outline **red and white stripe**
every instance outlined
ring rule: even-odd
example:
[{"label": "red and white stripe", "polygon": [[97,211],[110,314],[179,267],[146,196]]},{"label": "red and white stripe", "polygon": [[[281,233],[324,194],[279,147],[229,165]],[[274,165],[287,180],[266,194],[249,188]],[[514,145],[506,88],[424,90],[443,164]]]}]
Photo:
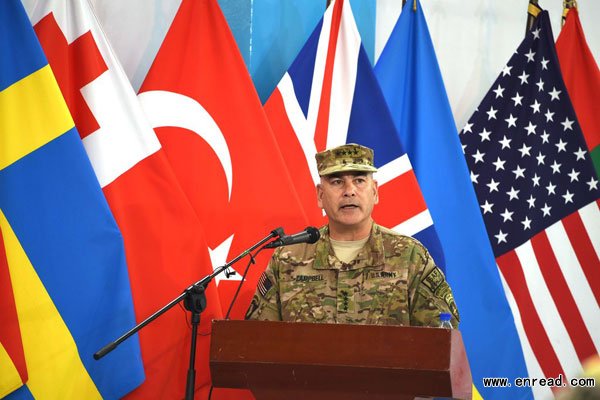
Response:
[{"label": "red and white stripe", "polygon": [[[519,334],[530,376],[556,377],[561,374],[566,377],[576,377],[582,370],[582,362],[600,351],[600,310],[598,296],[600,289],[600,211],[597,202],[593,202],[534,236],[527,242],[496,259]],[[537,398],[548,396],[547,389],[533,388]]]}]

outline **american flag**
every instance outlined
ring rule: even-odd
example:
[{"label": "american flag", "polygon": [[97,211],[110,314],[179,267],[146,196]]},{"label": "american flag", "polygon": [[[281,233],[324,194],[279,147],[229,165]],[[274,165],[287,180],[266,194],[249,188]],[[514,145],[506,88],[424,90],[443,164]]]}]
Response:
[{"label": "american flag", "polygon": [[[443,267],[443,253],[428,210],[422,195],[409,159],[402,146],[386,103],[362,44],[349,1],[337,0],[330,5],[323,17],[265,105],[265,110],[297,188],[303,205],[311,217],[312,224],[322,223],[321,212],[316,207],[314,184],[319,180],[314,157],[316,152],[347,143],[358,143],[374,149],[380,200],[373,213],[376,222],[399,232],[416,237],[427,247],[438,265]],[[315,209],[320,218],[315,218]]]},{"label": "american flag", "polygon": [[[600,351],[600,215],[598,207],[599,185],[589,154],[561,75],[547,12],[543,12],[502,71],[472,117],[459,134],[489,237],[518,329],[530,377],[576,376],[581,370],[581,362]],[[533,389],[536,396],[545,395],[543,389]]]}]

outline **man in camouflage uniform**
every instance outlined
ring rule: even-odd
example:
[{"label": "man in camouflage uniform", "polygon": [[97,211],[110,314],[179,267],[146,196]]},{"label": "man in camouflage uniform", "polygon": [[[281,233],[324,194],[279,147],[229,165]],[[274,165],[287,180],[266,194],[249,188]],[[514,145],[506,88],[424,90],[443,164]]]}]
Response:
[{"label": "man in camouflage uniform", "polygon": [[442,273],[424,247],[413,238],[398,234],[374,223],[371,215],[374,205],[378,203],[378,186],[372,175],[377,171],[373,163],[373,150],[356,144],[348,144],[316,154],[317,166],[321,180],[317,187],[318,203],[328,216],[329,224],[320,229],[321,237],[315,244],[299,244],[281,247],[276,250],[266,270],[259,279],[258,287],[246,315],[247,319],[308,322],[428,326],[438,326],[440,312],[451,312],[453,326],[458,327],[459,317],[452,293]]}]

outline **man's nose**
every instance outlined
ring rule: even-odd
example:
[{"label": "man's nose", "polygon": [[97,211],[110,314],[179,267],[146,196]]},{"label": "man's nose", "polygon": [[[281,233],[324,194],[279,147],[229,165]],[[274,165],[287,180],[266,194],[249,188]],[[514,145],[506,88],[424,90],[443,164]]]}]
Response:
[{"label": "man's nose", "polygon": [[356,188],[353,182],[346,182],[344,185],[344,196],[348,197],[352,197],[356,195]]}]

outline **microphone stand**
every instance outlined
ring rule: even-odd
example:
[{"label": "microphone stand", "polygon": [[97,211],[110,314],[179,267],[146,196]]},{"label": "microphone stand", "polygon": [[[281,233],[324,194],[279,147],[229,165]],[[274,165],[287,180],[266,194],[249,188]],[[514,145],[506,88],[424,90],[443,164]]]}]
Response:
[{"label": "microphone stand", "polygon": [[210,274],[188,287],[177,297],[158,310],[114,341],[105,346],[97,352],[93,354],[93,359],[98,360],[113,350],[120,344],[144,327],[183,300],[185,308],[191,312],[191,323],[192,327],[190,353],[190,360],[186,383],[186,400],[193,400],[195,385],[195,367],[196,339],[198,327],[200,320],[200,314],[205,310],[207,302],[205,292],[207,286],[212,280],[216,276],[225,271],[235,263],[247,255],[273,238],[283,236],[283,228],[277,228],[264,238],[226,264],[217,268]]}]

